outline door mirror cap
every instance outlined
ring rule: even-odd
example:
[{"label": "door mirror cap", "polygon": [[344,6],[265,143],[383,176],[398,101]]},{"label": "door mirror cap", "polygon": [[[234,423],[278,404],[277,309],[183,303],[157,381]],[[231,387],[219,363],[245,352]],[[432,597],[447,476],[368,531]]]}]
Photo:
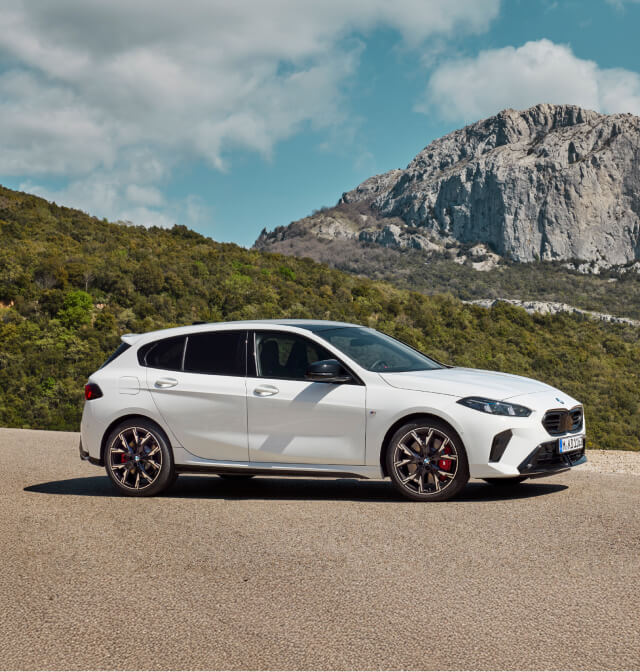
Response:
[{"label": "door mirror cap", "polygon": [[341,383],[346,383],[351,381],[352,377],[348,374],[337,360],[332,359],[317,361],[309,365],[306,372],[305,379],[316,382]]}]

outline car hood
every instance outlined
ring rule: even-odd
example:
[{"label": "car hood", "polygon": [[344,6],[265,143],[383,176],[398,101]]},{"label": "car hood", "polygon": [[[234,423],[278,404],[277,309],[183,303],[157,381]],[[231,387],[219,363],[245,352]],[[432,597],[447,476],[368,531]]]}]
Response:
[{"label": "car hood", "polygon": [[541,382],[521,376],[477,369],[452,367],[452,368],[396,373],[379,373],[383,380],[393,387],[404,389],[451,395],[457,397],[480,396],[502,401],[516,396],[556,391],[553,387]]}]

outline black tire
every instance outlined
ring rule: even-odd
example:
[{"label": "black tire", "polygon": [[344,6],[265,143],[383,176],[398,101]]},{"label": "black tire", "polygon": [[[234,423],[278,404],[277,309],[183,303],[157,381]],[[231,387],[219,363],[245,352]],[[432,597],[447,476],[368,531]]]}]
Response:
[{"label": "black tire", "polygon": [[224,479],[231,480],[247,480],[255,476],[255,474],[247,473],[248,474],[242,473],[219,473],[218,476]]},{"label": "black tire", "polygon": [[502,487],[508,487],[518,485],[529,478],[526,476],[518,476],[520,477],[496,478],[488,478],[482,479],[488,484],[493,486]]},{"label": "black tire", "polygon": [[[387,472],[395,488],[404,496],[415,501],[445,501],[457,495],[465,486],[469,479],[468,460],[464,446],[458,434],[446,422],[426,417],[406,423],[394,433],[387,447],[385,458]],[[420,441],[415,440],[415,435]]]},{"label": "black tire", "polygon": [[119,493],[129,496],[152,496],[161,493],[173,484],[177,476],[169,440],[163,430],[153,421],[143,418],[132,418],[119,423],[110,433],[105,444],[104,461],[107,475]]}]

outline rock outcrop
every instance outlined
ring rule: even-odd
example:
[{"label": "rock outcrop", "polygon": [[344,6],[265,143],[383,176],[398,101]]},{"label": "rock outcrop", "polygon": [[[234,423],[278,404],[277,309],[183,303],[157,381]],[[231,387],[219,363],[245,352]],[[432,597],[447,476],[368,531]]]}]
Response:
[{"label": "rock outcrop", "polygon": [[630,318],[617,316],[602,312],[586,310],[561,302],[538,301],[502,298],[496,299],[479,299],[468,301],[462,301],[465,303],[479,306],[485,308],[490,308],[501,302],[522,308],[531,314],[536,313],[547,315],[554,315],[560,313],[566,313],[583,316],[592,319],[611,323],[627,325],[636,327],[640,325],[640,320],[635,320]]},{"label": "rock outcrop", "polygon": [[[524,111],[507,110],[447,135],[431,143],[412,160],[405,170],[395,170],[373,177],[343,195],[338,206],[301,221],[309,234],[345,237],[379,245],[436,251],[478,243],[486,245],[492,252],[515,261],[558,260],[589,262],[583,267],[596,272],[600,268],[630,264],[640,259],[640,118],[629,114],[604,115],[574,106],[541,104]],[[276,235],[264,232],[255,245],[263,249],[291,234],[285,227]],[[360,213],[360,220],[352,214],[356,208]]]}]

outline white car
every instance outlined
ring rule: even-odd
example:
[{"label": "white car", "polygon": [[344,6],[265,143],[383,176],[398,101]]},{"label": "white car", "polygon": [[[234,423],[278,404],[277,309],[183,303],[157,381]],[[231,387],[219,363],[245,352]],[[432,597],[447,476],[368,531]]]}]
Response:
[{"label": "white car", "polygon": [[105,467],[110,480],[120,492],[129,495],[154,495],[166,489],[181,472],[208,472],[231,478],[248,478],[255,475],[347,476],[375,479],[389,477],[402,494],[417,501],[444,500],[458,494],[472,476],[495,484],[519,482],[531,477],[557,472],[585,462],[585,425],[582,406],[575,399],[544,383],[515,375],[446,366],[373,329],[346,323],[305,320],[275,320],[194,325],[123,337],[121,346],[87,382],[81,428],[80,458]]}]

